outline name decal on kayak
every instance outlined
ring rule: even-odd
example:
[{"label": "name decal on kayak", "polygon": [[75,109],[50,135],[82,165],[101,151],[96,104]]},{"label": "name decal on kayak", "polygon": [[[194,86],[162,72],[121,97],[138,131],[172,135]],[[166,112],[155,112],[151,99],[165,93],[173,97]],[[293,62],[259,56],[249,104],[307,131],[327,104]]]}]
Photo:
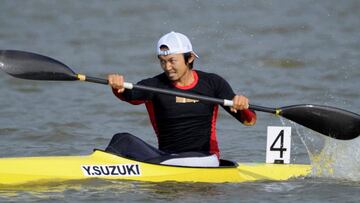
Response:
[{"label": "name decal on kayak", "polygon": [[97,177],[98,176],[140,176],[141,174],[141,170],[139,165],[137,164],[123,164],[119,165],[82,165],[81,167],[84,175],[87,176]]}]

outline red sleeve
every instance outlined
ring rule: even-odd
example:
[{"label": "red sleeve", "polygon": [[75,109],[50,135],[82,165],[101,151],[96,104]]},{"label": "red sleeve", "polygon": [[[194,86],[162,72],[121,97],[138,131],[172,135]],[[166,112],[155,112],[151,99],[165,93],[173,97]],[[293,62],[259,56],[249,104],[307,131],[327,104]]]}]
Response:
[{"label": "red sleeve", "polygon": [[238,116],[240,116],[240,121],[245,125],[254,125],[256,121],[256,113],[252,110],[248,109],[244,109],[246,110],[243,110],[239,112],[238,111]]}]

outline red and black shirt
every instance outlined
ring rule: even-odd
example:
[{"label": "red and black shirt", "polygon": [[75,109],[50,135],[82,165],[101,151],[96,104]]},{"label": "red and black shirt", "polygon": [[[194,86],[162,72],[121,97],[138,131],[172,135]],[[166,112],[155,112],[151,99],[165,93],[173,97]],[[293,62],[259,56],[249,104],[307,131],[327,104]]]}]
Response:
[{"label": "red and black shirt", "polygon": [[[157,135],[158,139],[159,149],[169,153],[175,153],[191,151],[215,154],[219,157],[219,150],[216,135],[216,122],[218,110],[218,105],[212,103],[199,101],[191,99],[183,98],[167,95],[147,92],[139,90],[126,90],[120,94],[113,90],[114,94],[121,99],[135,105],[145,103],[153,127]],[[172,83],[164,73],[158,75],[154,77],[143,80],[138,83],[142,85],[197,94],[212,97],[232,100],[235,95],[229,84],[221,77],[215,74],[202,72],[197,70],[192,71],[195,79],[193,83],[188,86],[177,86]],[[222,107],[237,119],[243,123],[251,123],[256,116],[254,112],[250,110],[239,111],[236,113],[231,112],[229,107]]]}]

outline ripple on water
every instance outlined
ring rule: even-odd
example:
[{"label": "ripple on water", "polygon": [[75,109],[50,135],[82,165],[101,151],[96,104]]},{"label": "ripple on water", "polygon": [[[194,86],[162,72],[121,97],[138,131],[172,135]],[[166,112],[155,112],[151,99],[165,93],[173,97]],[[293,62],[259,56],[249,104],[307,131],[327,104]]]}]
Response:
[{"label": "ripple on water", "polygon": [[267,66],[283,68],[300,68],[305,66],[306,65],[305,62],[299,60],[288,58],[282,58],[278,59],[272,58],[268,58],[260,60],[260,65],[263,66]]}]

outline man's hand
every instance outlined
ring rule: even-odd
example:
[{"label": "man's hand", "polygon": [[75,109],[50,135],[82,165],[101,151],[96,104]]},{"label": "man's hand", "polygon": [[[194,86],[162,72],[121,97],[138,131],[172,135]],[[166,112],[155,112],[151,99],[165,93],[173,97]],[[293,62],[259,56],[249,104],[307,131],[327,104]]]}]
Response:
[{"label": "man's hand", "polygon": [[109,74],[108,77],[109,84],[113,89],[117,89],[117,92],[120,93],[124,92],[125,91],[124,84],[124,77],[122,75],[116,74]]},{"label": "man's hand", "polygon": [[242,110],[250,108],[249,107],[249,99],[246,97],[242,95],[237,95],[233,98],[232,102],[233,100],[233,106],[231,107],[230,108],[232,112],[237,113],[238,110]]}]

